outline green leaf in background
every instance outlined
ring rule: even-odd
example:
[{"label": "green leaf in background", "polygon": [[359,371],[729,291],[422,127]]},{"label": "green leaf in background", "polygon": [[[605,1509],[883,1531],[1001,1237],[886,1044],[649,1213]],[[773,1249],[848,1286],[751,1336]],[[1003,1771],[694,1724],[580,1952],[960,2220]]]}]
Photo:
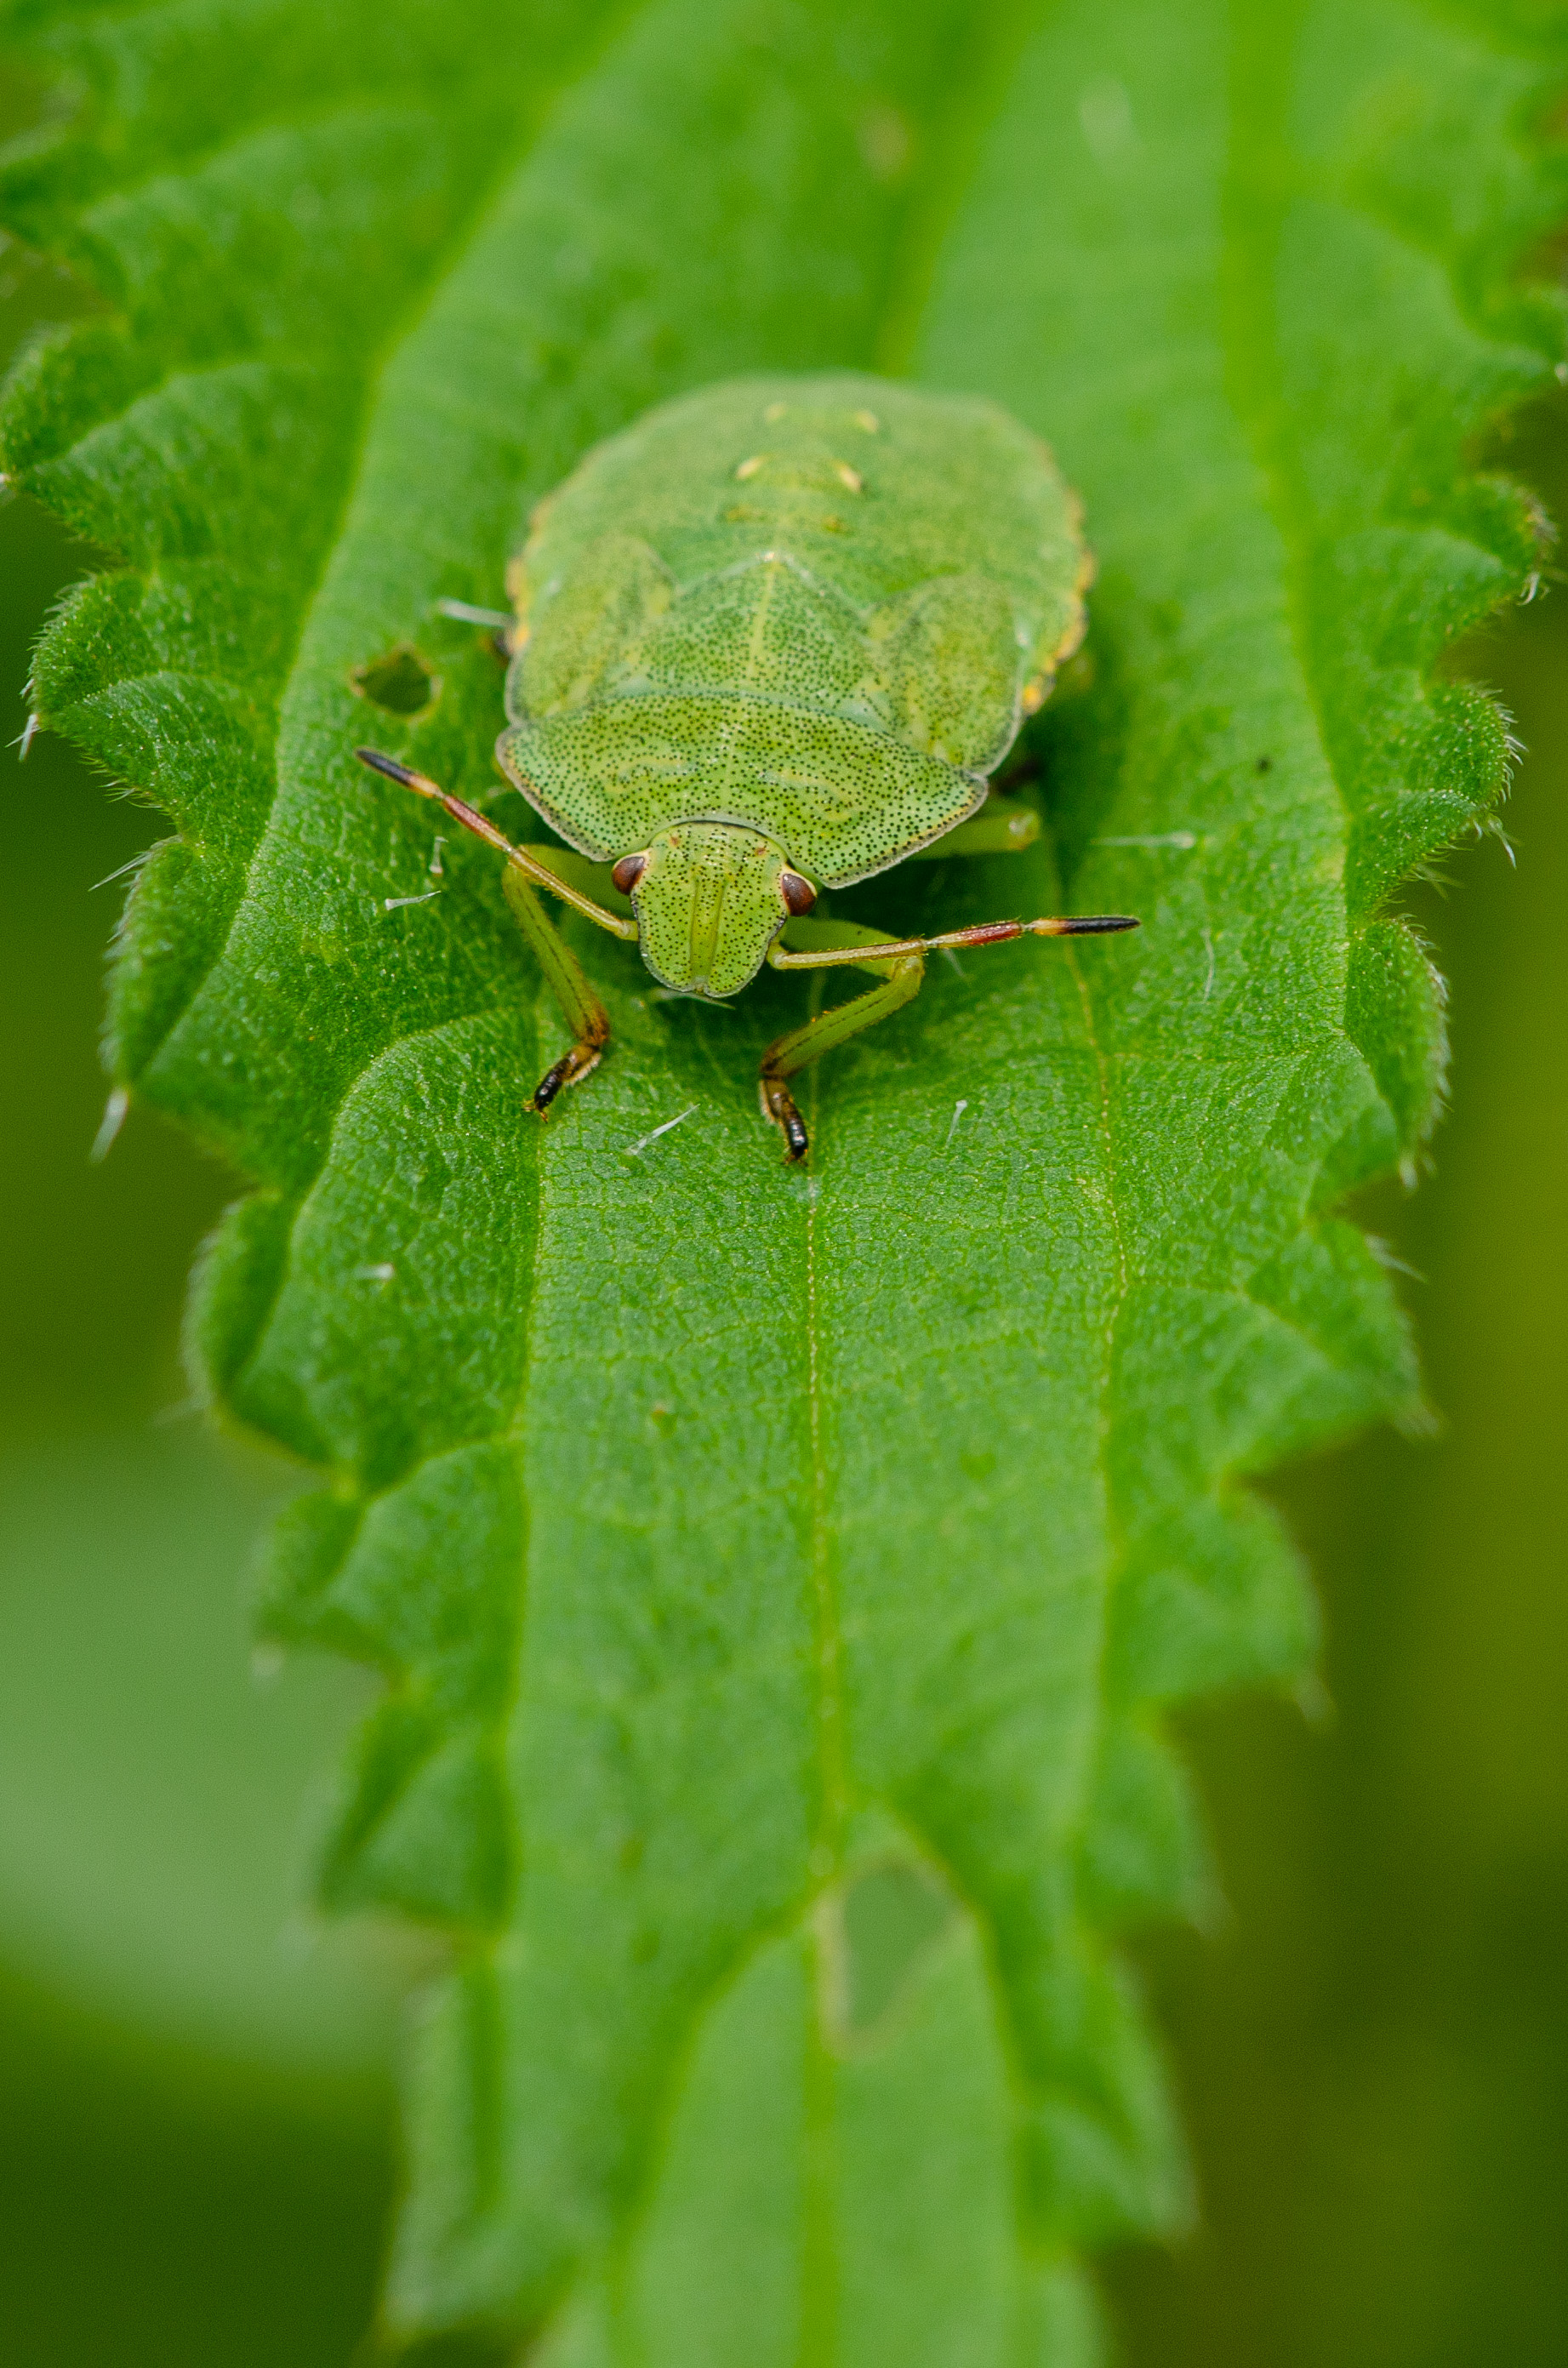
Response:
[{"label": "green leaf in background", "polygon": [[[6,165],[6,218],[74,259],[110,308],[23,366],[6,410],[6,467],[120,563],[69,601],[39,654],[38,712],[176,817],[132,894],[112,996],[116,1074],[257,1179],[205,1258],[191,1334],[213,1403],[330,1474],[278,1531],[263,1620],[276,1638],[334,1645],[387,1673],[324,1865],[331,1900],[396,1907],[452,1930],[455,1970],[427,2011],[411,2098],[414,2173],[386,2307],[401,2340],[551,2329],[551,2363],[1078,2363],[1096,2356],[1084,2248],[1182,2224],[1187,2184],[1152,2042],[1113,1949],[1129,1924],[1201,1907],[1208,1877],[1161,1709],[1195,1691],[1299,1679],[1312,1660],[1312,1612],[1291,1549],[1244,1476],[1419,1397],[1407,1343],[1376,1258],[1333,1208],[1348,1187],[1417,1154],[1442,1078],[1439,996],[1388,894],[1436,847],[1486,818],[1507,771],[1504,719],[1479,693],[1430,677],[1445,643],[1525,583],[1540,535],[1525,498],[1464,466],[1475,429],[1551,372],[1562,313],[1511,276],[1565,190],[1531,133],[1568,60],[1557,19],[1315,1],[1288,14],[1117,3],[978,11],[940,0],[659,0],[611,12],[189,0],[123,14],[12,10],[78,95],[74,120]],[[759,1047],[804,1006],[775,979],[727,1013],[655,1002],[635,957],[591,947],[617,1030],[611,1060],[544,1129],[523,1106],[560,1033],[481,850],[449,845],[433,901],[430,830],[352,762],[365,733],[508,817],[490,765],[500,679],[481,637],[432,613],[443,596],[494,603],[528,508],[589,443],[661,397],[742,369],[870,366],[997,397],[1053,440],[1100,556],[1085,680],[1039,719],[1049,831],[1030,857],[891,875],[835,908],[904,928],[1057,901],[1142,913],[1139,939],[970,960],[815,1081],[811,1178],[784,1176],[748,1095]]]}]

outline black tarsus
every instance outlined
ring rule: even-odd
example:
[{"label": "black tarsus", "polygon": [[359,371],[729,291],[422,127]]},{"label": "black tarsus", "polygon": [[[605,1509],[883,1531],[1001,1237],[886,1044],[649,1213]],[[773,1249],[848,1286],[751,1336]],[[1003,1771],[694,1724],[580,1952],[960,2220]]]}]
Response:
[{"label": "black tarsus", "polygon": [[540,1080],[531,1099],[531,1106],[537,1114],[542,1117],[566,1085],[571,1081],[574,1068],[573,1054],[569,1053],[554,1063]]},{"label": "black tarsus", "polygon": [[797,1164],[805,1158],[810,1150],[810,1139],[799,1110],[783,1080],[770,1075],[765,1066],[759,1077],[765,1113],[779,1128],[785,1142],[785,1164]]}]

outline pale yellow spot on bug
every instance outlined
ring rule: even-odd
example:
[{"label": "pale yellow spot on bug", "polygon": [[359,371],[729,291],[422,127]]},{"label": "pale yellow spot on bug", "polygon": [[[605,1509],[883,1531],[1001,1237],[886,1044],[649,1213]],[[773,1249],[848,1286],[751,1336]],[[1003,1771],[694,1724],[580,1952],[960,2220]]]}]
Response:
[{"label": "pale yellow spot on bug", "polygon": [[1037,676],[1024,686],[1020,702],[1023,712],[1027,715],[1032,715],[1040,710],[1046,695],[1045,684]]},{"label": "pale yellow spot on bug", "polygon": [[739,464],[734,471],[734,476],[737,481],[745,481],[758,472],[764,464],[764,455],[757,454],[751,456]]},{"label": "pale yellow spot on bug", "polygon": [[880,434],[881,430],[881,422],[875,413],[868,409],[860,409],[850,415],[854,422],[869,434]]},{"label": "pale yellow spot on bug", "polygon": [[787,415],[788,405],[782,402],[775,402],[766,407],[762,416],[765,422],[768,424],[776,423]]},{"label": "pale yellow spot on bug", "polygon": [[833,464],[835,474],[847,490],[858,495],[863,491],[863,478],[850,464],[837,460]]}]

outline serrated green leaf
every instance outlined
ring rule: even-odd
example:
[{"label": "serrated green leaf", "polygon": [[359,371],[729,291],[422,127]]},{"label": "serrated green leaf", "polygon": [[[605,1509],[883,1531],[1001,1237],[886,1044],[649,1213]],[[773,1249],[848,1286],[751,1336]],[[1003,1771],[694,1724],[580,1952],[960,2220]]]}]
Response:
[{"label": "serrated green leaf", "polygon": [[[122,563],[74,597],[39,652],[38,711],[176,820],[132,894],[112,991],[117,1076],[237,1160],[258,1184],[207,1251],[192,1311],[192,1349],[212,1402],[331,1474],[273,1541],[263,1626],[372,1661],[389,1683],[346,1783],[324,1890],[452,1926],[463,1951],[421,2034],[410,2107],[414,2173],[386,2311],[402,2341],[550,2334],[552,2362],[1087,2363],[1099,2342],[1076,2248],[1183,2225],[1191,2200],[1153,2044],[1111,1945],[1131,1920],[1201,1908],[1210,1879],[1160,1709],[1196,1690],[1294,1679],[1312,1653],[1313,1612],[1290,1546],[1244,1478],[1418,1397],[1389,1283],[1336,1199],[1420,1148],[1443,1080],[1438,988],[1388,895],[1439,844],[1484,823],[1506,780],[1506,723],[1482,693],[1432,676],[1445,643],[1528,578],[1541,528],[1517,490],[1468,470],[1471,439],[1561,352],[1560,308],[1511,274],[1564,192],[1529,129],[1564,62],[1557,21],[1318,0],[1286,17],[1132,0],[974,10],[935,0],[654,0],[605,13],[187,1],[41,27],[85,93],[76,121],[3,168],[11,219],[74,256],[111,310],[28,360],[8,397],[7,466]],[[747,368],[878,367],[998,397],[1047,436],[1085,497],[1100,570],[1085,664],[1035,725],[1050,827],[1029,855],[888,874],[838,908],[904,929],[1075,903],[1142,914],[1140,938],[938,965],[915,1008],[815,1073],[812,1176],[783,1175],[750,1099],[757,1052],[803,1005],[776,978],[727,1011],[656,1001],[633,954],[583,944],[616,1027],[605,1068],[541,1129],[525,1101],[562,1034],[481,848],[448,844],[352,761],[366,733],[472,797],[492,797],[500,677],[483,634],[435,612],[441,598],[495,606],[529,508],[590,442],[666,394]]]}]

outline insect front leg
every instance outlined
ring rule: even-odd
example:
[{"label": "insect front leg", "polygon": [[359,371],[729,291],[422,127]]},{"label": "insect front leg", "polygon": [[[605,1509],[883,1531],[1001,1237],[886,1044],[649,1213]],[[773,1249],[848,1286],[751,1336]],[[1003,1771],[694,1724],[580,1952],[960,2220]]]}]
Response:
[{"label": "insect front leg", "polygon": [[534,888],[544,887],[614,936],[632,940],[637,937],[636,922],[612,914],[562,874],[577,861],[554,850],[514,845],[482,814],[425,776],[378,751],[360,747],[355,755],[373,770],[441,806],[450,816],[505,856],[509,866],[502,882],[507,901],[560,1003],[575,1039],[570,1050],[544,1074],[529,1105],[542,1117],[563,1087],[577,1082],[597,1066],[611,1032],[608,1014],[575,958],[540,906]]},{"label": "insect front leg", "polygon": [[786,970],[852,965],[878,972],[884,985],[826,1012],[779,1040],[765,1053],[760,1080],[764,1112],[785,1133],[787,1163],[801,1160],[809,1147],[805,1128],[783,1081],[827,1052],[899,1008],[917,993],[924,972],[923,955],[935,951],[1006,943],[1025,936],[1058,937],[1122,932],[1141,926],[1135,916],[1098,915],[982,923],[923,938],[897,939],[845,923],[792,921],[767,954],[771,967]]},{"label": "insect front leg", "polygon": [[[794,920],[786,927],[784,953],[801,957],[801,966],[812,966],[813,955],[871,971],[882,983],[859,996],[830,1008],[777,1040],[764,1054],[759,1072],[759,1095],[764,1115],[778,1127],[784,1138],[786,1164],[797,1164],[810,1150],[807,1131],[786,1081],[835,1048],[898,1010],[919,992],[926,968],[921,951],[902,947],[890,957],[878,957],[873,949],[892,943],[884,933],[846,923]],[[768,959],[778,967],[780,948],[776,947]]]},{"label": "insect front leg", "polygon": [[505,897],[560,1005],[574,1040],[569,1050],[547,1070],[536,1087],[528,1107],[543,1117],[562,1088],[579,1082],[597,1065],[611,1032],[608,1013],[569,946],[556,929],[527,879],[518,871],[508,869],[502,881]]}]

